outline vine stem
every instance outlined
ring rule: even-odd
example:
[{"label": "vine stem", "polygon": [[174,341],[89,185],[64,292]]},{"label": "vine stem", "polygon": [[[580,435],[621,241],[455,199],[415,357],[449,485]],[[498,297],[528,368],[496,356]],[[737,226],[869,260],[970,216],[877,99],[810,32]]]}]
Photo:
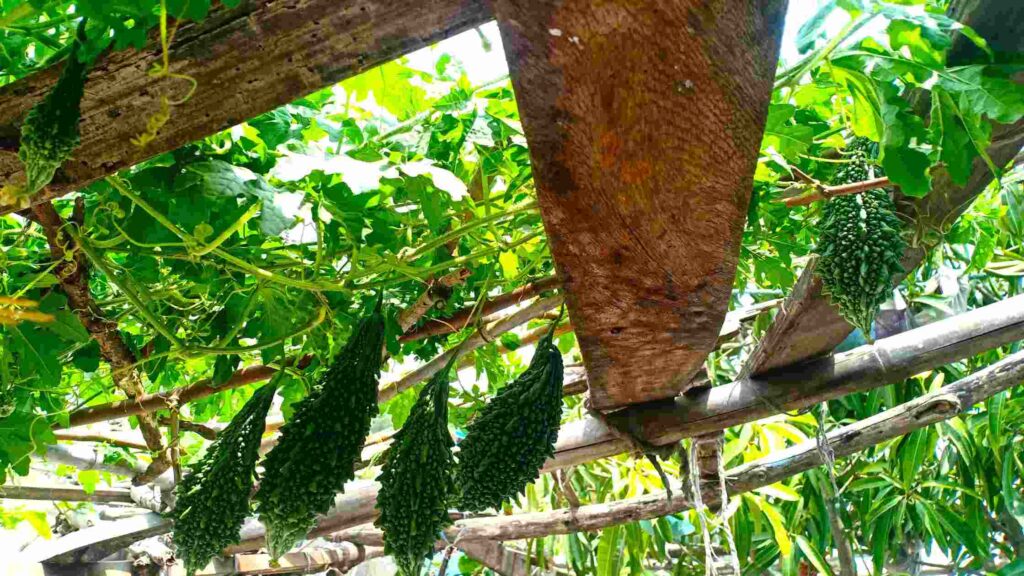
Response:
[{"label": "vine stem", "polygon": [[775,201],[784,203],[788,207],[808,205],[820,200],[831,198],[837,196],[858,194],[868,190],[887,187],[893,185],[887,176],[864,181],[834,186],[826,186],[814,180],[809,183],[802,183],[797,186],[811,188],[810,192],[791,197],[781,198]]},{"label": "vine stem", "polygon": [[151,326],[155,330],[169,341],[174,347],[179,348],[183,347],[182,343],[177,337],[163,322],[160,318],[149,309],[138,293],[125,282],[120,281],[106,261],[105,256],[96,251],[80,233],[75,226],[69,226],[65,229],[69,236],[75,240],[79,247],[94,265],[103,272],[110,282],[116,286],[127,298],[140,314]]},{"label": "vine stem", "polygon": [[[348,292],[348,289],[336,283],[319,282],[298,280],[279,275],[250,263],[230,254],[220,247],[215,247],[208,252],[219,257],[244,272],[254,276],[288,286],[314,291],[333,291]],[[160,212],[133,191],[115,176],[111,176],[106,179],[117,191],[129,199],[166,228],[184,241],[188,250],[192,253],[192,246],[204,246],[188,233],[181,229]]]},{"label": "vine stem", "polygon": [[781,90],[790,87],[808,72],[812,70],[823,60],[827,58],[850,36],[873,19],[875,15],[871,14],[864,17],[851,19],[841,31],[827,43],[824,47],[778,75],[778,79],[775,84],[774,90]]},{"label": "vine stem", "polygon": [[193,256],[203,256],[217,249],[235,233],[239,231],[242,227],[260,211],[262,202],[255,203],[230,226],[223,231],[211,242],[204,247],[194,252]]},{"label": "vine stem", "polygon": [[488,215],[484,217],[475,219],[464,225],[439,236],[418,247],[402,259],[410,261],[423,254],[428,252],[453,240],[461,237],[478,228],[523,212],[529,211],[537,207],[537,201],[528,201],[512,207],[505,211]]}]

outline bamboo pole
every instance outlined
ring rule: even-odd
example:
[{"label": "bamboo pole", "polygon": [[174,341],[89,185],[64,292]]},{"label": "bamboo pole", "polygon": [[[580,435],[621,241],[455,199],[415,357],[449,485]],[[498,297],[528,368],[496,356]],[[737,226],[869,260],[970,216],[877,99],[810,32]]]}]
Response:
[{"label": "bamboo pole", "polygon": [[75,501],[79,502],[134,503],[129,490],[120,488],[96,489],[89,493],[79,487],[2,485],[0,489],[0,499],[43,500],[61,501],[68,502]]}]

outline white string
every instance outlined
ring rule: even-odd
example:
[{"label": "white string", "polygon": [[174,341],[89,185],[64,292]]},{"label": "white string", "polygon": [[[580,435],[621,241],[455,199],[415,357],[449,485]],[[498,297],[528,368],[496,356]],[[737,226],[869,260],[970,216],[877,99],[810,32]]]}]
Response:
[{"label": "white string", "polygon": [[698,460],[696,439],[691,439],[689,451],[689,469],[690,483],[694,501],[694,506],[702,531],[705,554],[705,576],[719,576],[716,569],[717,559],[711,541],[711,535],[708,527],[709,523],[704,508],[700,483],[700,473]]},{"label": "white string", "polygon": [[722,522],[730,552],[729,557],[734,576],[740,576],[741,573],[736,544],[729,520],[728,507],[729,499],[725,479],[726,475],[724,465],[724,461],[721,455],[722,438],[720,437],[718,442],[719,446],[718,455],[718,476],[721,502],[722,518]]}]

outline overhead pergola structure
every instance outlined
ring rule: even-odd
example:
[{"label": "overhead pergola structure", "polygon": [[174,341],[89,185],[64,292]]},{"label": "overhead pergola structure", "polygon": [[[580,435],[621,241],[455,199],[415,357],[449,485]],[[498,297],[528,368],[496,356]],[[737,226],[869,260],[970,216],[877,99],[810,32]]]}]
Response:
[{"label": "overhead pergola structure", "polygon": [[[1024,338],[1024,300],[1021,296],[843,354],[829,355],[852,329],[830,306],[809,266],[734,384],[711,388],[697,386],[705,357],[743,316],[726,316],[759,145],[772,89],[786,4],[785,0],[638,0],[631,3],[572,0],[404,0],[310,0],[294,3],[252,0],[234,9],[217,8],[205,22],[183,26],[170,47],[172,69],[198,80],[188,114],[178,115],[145,150],[129,144],[158,102],[145,72],[160,58],[157,48],[108,54],[93,68],[83,106],[82,144],[51,185],[33,199],[37,217],[49,201],[151,157],[212,134],[411,51],[496,18],[501,31],[531,155],[540,208],[559,276],[520,293],[521,298],[560,286],[561,292],[494,321],[490,334],[508,331],[565,303],[585,361],[566,382],[566,394],[587,393],[595,415],[565,426],[546,472],[635,449],[637,444],[664,445],[892,382]],[[503,574],[516,574],[523,566],[496,542],[605,527],[679,511],[691,506],[690,497],[677,491],[613,503],[540,513],[459,520],[453,529],[467,542],[466,550]],[[952,416],[1024,379],[1024,357],[1018,354],[941,390],[830,434],[837,455],[845,455]],[[158,514],[145,514],[73,533],[26,552],[26,558],[56,568],[70,564],[98,569],[98,562],[134,541],[169,531],[170,523]],[[366,558],[380,549],[380,535],[372,526],[376,483],[362,481],[349,486],[313,533],[357,545]],[[992,180],[979,158],[967,186],[958,187],[938,170],[931,194],[920,200],[899,198],[901,213],[937,226],[959,214]],[[1024,8],[996,0],[953,0],[951,10],[1003,52],[1024,52],[1024,37],[986,35],[987,29],[1024,26]],[[750,490],[821,464],[813,441],[729,471],[730,492]],[[23,115],[56,80],[57,71],[50,69],[0,89],[0,142],[15,142]],[[151,414],[168,406],[169,396],[137,394],[129,401],[72,412],[71,425]],[[219,389],[204,381],[183,390],[176,400],[185,402],[272,377],[272,366],[251,366],[238,371]],[[989,155],[996,165],[1006,165],[1024,146],[1024,122],[994,127]],[[380,390],[383,400],[431,376],[449,359],[443,356]],[[0,151],[0,184],[15,176],[21,167],[11,145]],[[262,527],[249,524],[233,553],[252,552],[261,545]],[[19,487],[18,497],[78,499],[76,492]],[[56,446],[52,457],[90,466],[89,455]],[[134,502],[133,494],[111,489],[91,498]],[[351,566],[352,556],[323,554],[320,569],[334,562]],[[908,271],[920,263],[924,253],[911,249],[903,256]],[[519,300],[499,297],[485,312],[497,313]],[[969,57],[966,47],[953,46],[950,59]],[[174,482],[165,475],[155,480],[166,489]],[[290,360],[299,369],[311,359]]]}]

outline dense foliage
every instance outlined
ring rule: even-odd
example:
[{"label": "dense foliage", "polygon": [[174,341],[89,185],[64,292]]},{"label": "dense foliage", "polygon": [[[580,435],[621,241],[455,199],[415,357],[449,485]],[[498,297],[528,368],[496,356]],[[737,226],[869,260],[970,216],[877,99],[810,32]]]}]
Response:
[{"label": "dense foliage", "polygon": [[176,489],[175,507],[173,511],[176,554],[183,562],[190,576],[202,568],[226,546],[237,543],[242,522],[252,513],[249,500],[255,478],[258,452],[267,414],[275,395],[276,385],[272,383],[259,388],[233,418],[230,424],[220,433],[201,459],[191,467]]},{"label": "dense foliage", "polygon": [[352,479],[372,419],[377,413],[377,391],[384,337],[384,320],[379,300],[375,309],[360,322],[344,348],[323,374],[319,385],[295,405],[293,417],[282,428],[280,438],[264,462],[265,471],[256,497],[259,517],[267,529],[267,542],[272,557],[276,558],[288,551],[313,527],[315,515],[327,512],[346,482]]},{"label": "dense foliage", "polygon": [[[463,268],[470,273],[428,317],[444,319],[461,309],[551,275],[553,268],[534,195],[526,143],[508,79],[471,77],[458,57],[441,48],[426,67],[422,60],[392,62],[94,184],[55,203],[60,215],[74,221],[73,198],[82,200],[81,219],[72,227],[89,252],[91,294],[134,352],[148,392],[170,391],[205,381],[222,390],[181,407],[183,423],[228,423],[260,384],[225,386],[245,366],[289,367],[279,377],[280,413],[293,431],[333,375],[335,358],[382,293],[386,304],[381,342],[394,359],[386,368],[385,382],[463,340],[474,323],[422,340],[400,341],[396,313],[414,303],[432,278]],[[949,18],[941,1],[826,0],[795,36],[801,55],[779,71],[757,168],[732,303],[736,309],[787,295],[815,249],[824,203],[791,209],[776,201],[800,171],[823,183],[836,181],[852,137],[878,143],[880,165],[898,188],[894,203],[910,246],[927,252],[879,313],[888,330],[914,327],[1024,292],[1024,178],[984,153],[1000,127],[1024,118],[1024,95],[1011,76],[1017,69],[1010,58]],[[879,571],[912,572],[922,554],[951,570],[1013,575],[1024,554],[1024,390],[1018,386],[952,419],[836,462],[840,507],[856,556]],[[46,464],[41,459],[73,411],[125,398],[112,384],[109,366],[58,286],[46,239],[38,225],[15,215],[0,218],[0,350],[0,398],[9,398],[10,413],[0,420],[0,479],[15,484],[33,469],[46,468],[88,489],[128,480],[111,474]],[[24,2],[0,1],[0,66],[8,83],[67,57],[80,15],[113,32],[89,37],[88,53],[141,45],[165,15],[202,19],[211,5],[205,0],[133,0],[72,2]],[[835,547],[824,511],[825,470],[815,470],[730,499],[726,521],[711,524],[715,546],[725,546],[720,525],[731,527],[744,573],[829,574]],[[594,531],[508,544],[537,565],[598,576],[649,571],[703,574],[703,528],[691,511]],[[662,479],[646,460],[622,455],[576,466],[559,478],[547,474],[500,496],[516,513],[566,508],[574,494],[585,506],[658,491]],[[520,347],[520,330],[474,351],[450,389],[449,422],[459,438],[530,365],[530,347]],[[829,404],[827,428],[852,423],[941,387],[1020,349],[1015,344]],[[813,438],[818,428],[811,414],[784,414],[726,430],[723,459],[730,468]],[[773,316],[767,310],[716,349],[705,364],[712,385],[733,380]],[[956,218],[935,217],[950,189],[987,170],[1001,176]],[[368,427],[375,433],[402,428],[421,394],[415,387],[382,404]],[[4,500],[0,525],[27,522],[48,534],[53,511]],[[98,455],[108,466],[148,460],[139,450],[99,445]],[[185,463],[196,463],[210,444],[190,431],[177,438]],[[342,483],[341,473],[314,487],[319,511]],[[584,416],[580,396],[560,398],[562,423]],[[572,333],[553,339],[566,363],[579,360]],[[308,486],[282,477],[275,492],[283,501]],[[311,507],[295,518],[289,541],[313,520]],[[484,568],[465,556],[449,565],[468,574]],[[91,513],[93,504],[60,505],[61,514]],[[679,477],[681,463],[674,457],[661,464],[670,477]],[[377,462],[368,462],[355,476],[375,479]],[[22,321],[31,304],[49,322]],[[866,335],[857,330],[842,348],[863,344]],[[326,470],[322,455],[300,462]]]},{"label": "dense foliage", "polygon": [[401,429],[395,435],[378,478],[381,486],[377,499],[377,507],[381,513],[376,523],[384,530],[385,551],[393,557],[404,574],[408,576],[419,576],[424,561],[434,549],[438,534],[451,523],[449,508],[456,490],[452,449],[453,443],[448,427],[449,377],[454,358],[422,388],[418,399]]}]

